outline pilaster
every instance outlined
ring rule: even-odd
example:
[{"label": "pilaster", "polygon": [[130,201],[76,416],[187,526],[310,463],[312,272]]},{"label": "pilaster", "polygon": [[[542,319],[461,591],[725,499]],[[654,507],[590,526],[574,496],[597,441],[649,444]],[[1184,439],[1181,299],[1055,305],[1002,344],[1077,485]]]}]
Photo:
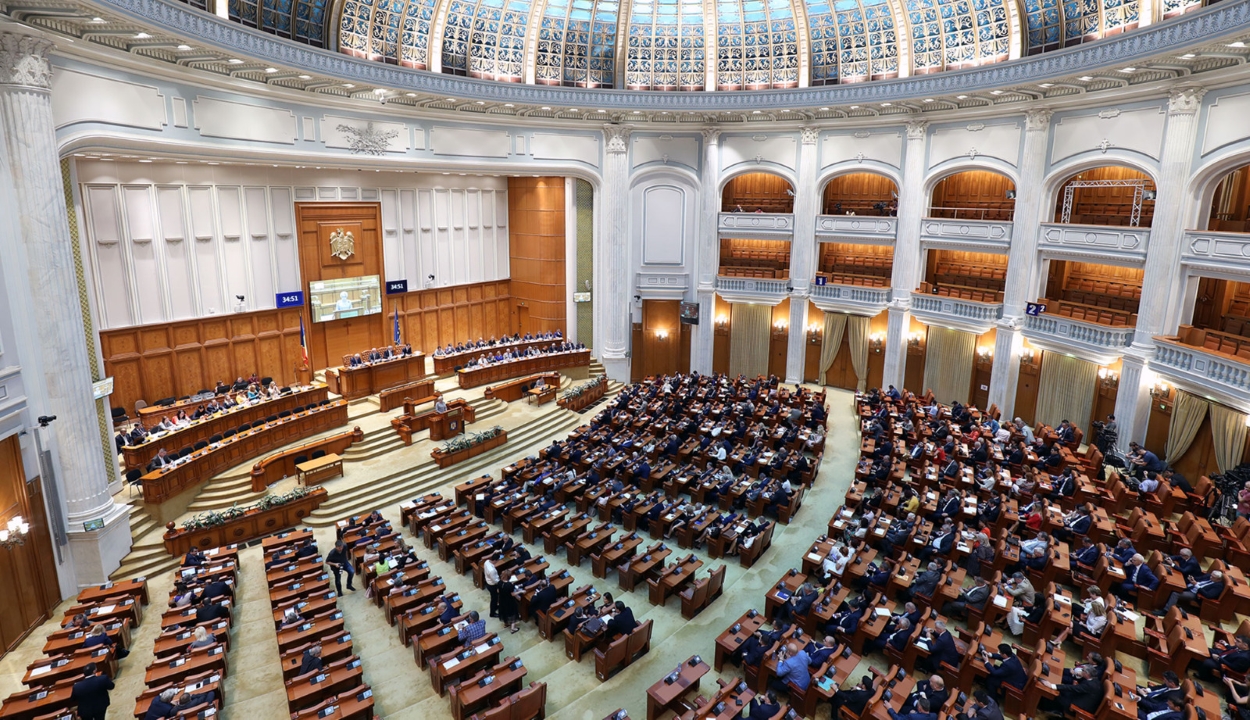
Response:
[{"label": "pilaster", "polygon": [[695,270],[695,301],[699,303],[700,324],[693,327],[691,347],[691,369],[705,374],[712,373],[714,350],[715,320],[715,285],[719,262],[718,218],[721,205],[719,186],[719,139],[721,132],[718,128],[703,129],[703,157],[701,177],[700,220],[698,227],[698,241]]},{"label": "pilaster", "polygon": [[596,303],[596,324],[603,326],[603,346],[600,358],[608,375],[615,380],[628,383],[630,376],[630,363],[629,354],[631,293],[633,286],[630,276],[630,261],[628,227],[629,182],[628,153],[629,139],[632,128],[626,125],[604,124],[605,148],[604,189],[600,227],[602,240],[595,258],[603,263],[597,270],[596,287],[604,289],[604,303]]},{"label": "pilaster", "polygon": [[[42,397],[32,398],[32,414],[56,418],[41,432],[52,464],[40,469],[55,476],[44,481],[57,483],[64,506],[78,585],[104,582],[130,548],[127,508],[114,504],[109,487],[109,473],[100,450],[101,427],[92,387],[92,369],[87,346],[94,343],[79,300],[83,269],[75,260],[68,222],[63,179],[58,159],[50,93],[51,68],[48,55],[54,48],[53,42],[31,33],[0,30],[0,170],[10,176],[21,236],[0,235],[0,250],[5,258],[20,257],[25,261],[27,287],[10,289],[30,299],[24,319],[32,325],[42,379]],[[103,531],[84,531],[84,522],[104,521]]]},{"label": "pilaster", "polygon": [[922,221],[927,205],[924,189],[925,165],[925,152],[928,123],[924,121],[907,122],[904,164],[899,197],[898,218],[891,279],[892,299],[889,310],[889,325],[885,350],[883,384],[903,388],[906,362],[906,336],[910,323],[911,294],[919,285],[921,262],[920,235]]},{"label": "pilaster", "polygon": [[1025,114],[1025,132],[1014,216],[1014,227],[1008,260],[1003,317],[998,326],[988,399],[990,404],[997,405],[1005,417],[1012,417],[1019,375],[1020,352],[1023,347],[1022,329],[1027,302],[1033,301],[1039,281],[1038,274],[1039,263],[1038,240],[1043,211],[1043,182],[1045,171],[1050,119],[1053,111],[1044,108],[1028,110]]},{"label": "pilaster", "polygon": [[1130,349],[1123,355],[1117,392],[1115,410],[1118,427],[1117,446],[1126,451],[1130,442],[1143,442],[1145,438],[1150,405],[1149,391],[1155,380],[1155,375],[1146,365],[1149,357],[1135,347]]},{"label": "pilaster", "polygon": [[817,147],[819,128],[807,127],[801,130],[801,140],[798,176],[793,214],[795,219],[790,258],[790,320],[787,347],[786,383],[799,383],[803,380],[806,351],[806,331],[809,290],[815,270],[816,243],[814,219],[817,213],[819,188],[817,182],[819,167]]}]

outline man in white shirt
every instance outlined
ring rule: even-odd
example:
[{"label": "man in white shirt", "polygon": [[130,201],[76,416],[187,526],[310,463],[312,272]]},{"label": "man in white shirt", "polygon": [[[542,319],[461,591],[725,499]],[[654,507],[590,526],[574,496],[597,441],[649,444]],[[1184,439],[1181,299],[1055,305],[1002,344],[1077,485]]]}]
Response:
[{"label": "man in white shirt", "polygon": [[493,618],[498,616],[499,594],[499,590],[498,586],[500,578],[495,563],[502,556],[496,555],[487,559],[483,566],[483,575],[490,597],[489,615]]},{"label": "man in white shirt", "polygon": [[1014,422],[1017,429],[1024,437],[1026,444],[1031,445],[1035,444],[1035,437],[1032,428],[1025,423],[1021,418],[1017,417]]}]

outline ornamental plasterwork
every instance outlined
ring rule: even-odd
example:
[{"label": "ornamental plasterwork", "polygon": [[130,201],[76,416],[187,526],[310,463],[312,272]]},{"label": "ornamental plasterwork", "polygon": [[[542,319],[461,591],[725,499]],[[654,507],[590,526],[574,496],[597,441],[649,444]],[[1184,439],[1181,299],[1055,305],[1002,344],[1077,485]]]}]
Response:
[{"label": "ornamental plasterwork", "polygon": [[1197,112],[1201,104],[1202,99],[1206,92],[1205,88],[1197,87],[1187,87],[1172,90],[1169,95],[1168,110],[1170,114],[1191,114]]},{"label": "ornamental plasterwork", "polygon": [[820,128],[814,127],[805,127],[801,129],[801,142],[805,145],[812,145],[816,144],[820,132]]},{"label": "ornamental plasterwork", "polygon": [[54,48],[54,44],[49,40],[42,38],[18,33],[0,32],[0,84],[44,88],[49,88],[52,74],[48,55]]},{"label": "ornamental plasterwork", "polygon": [[360,128],[344,124],[339,124],[336,129],[345,135],[350,153],[357,154],[382,155],[389,149],[389,143],[400,135],[398,130],[382,130],[374,127],[373,122],[369,122],[366,127]]},{"label": "ornamental plasterwork", "polygon": [[1048,108],[1036,108],[1025,111],[1026,126],[1026,130],[1031,131],[1043,131],[1047,129],[1054,111]]},{"label": "ornamental plasterwork", "polygon": [[628,148],[628,141],[632,130],[629,126],[612,124],[605,124],[604,126],[605,140],[606,138],[605,148],[607,152],[617,154],[626,152]]},{"label": "ornamental plasterwork", "polygon": [[1083,44],[1058,53],[1044,53],[1008,62],[899,79],[784,90],[763,90],[746,93],[639,93],[617,90],[588,90],[486,81],[425,72],[324,51],[278,39],[194,9],[173,0],[98,0],[98,5],[180,37],[196,38],[197,42],[238,55],[335,79],[437,97],[544,105],[682,111],[740,111],[903,100],[997,89],[1120,67],[1245,31],[1250,25],[1250,3],[1228,2],[1095,43]]}]

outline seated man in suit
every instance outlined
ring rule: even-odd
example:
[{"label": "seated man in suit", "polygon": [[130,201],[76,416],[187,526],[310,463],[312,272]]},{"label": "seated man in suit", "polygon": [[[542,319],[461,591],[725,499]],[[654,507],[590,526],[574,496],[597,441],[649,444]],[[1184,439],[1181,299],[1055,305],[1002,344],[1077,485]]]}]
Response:
[{"label": "seated man in suit", "polygon": [[818,595],[817,589],[810,583],[804,582],[787,601],[778,608],[778,619],[785,622],[799,622],[807,616]]},{"label": "seated man in suit", "polygon": [[869,641],[868,648],[873,651],[883,653],[887,648],[891,648],[898,652],[903,652],[911,641],[914,631],[914,624],[904,615],[889,621],[880,636]]},{"label": "seated man in suit", "polygon": [[917,703],[913,711],[908,713],[899,713],[892,708],[887,706],[887,712],[892,720],[934,720],[938,717],[936,713],[931,711],[931,703],[922,697]]},{"label": "seated man in suit", "polygon": [[1133,600],[1139,589],[1148,591],[1153,590],[1158,586],[1159,580],[1145,563],[1144,557],[1140,554],[1133,555],[1125,569],[1126,580],[1112,587],[1113,592],[1119,597],[1126,600]]},{"label": "seated man in suit", "polygon": [[1210,657],[1202,660],[1198,673],[1202,679],[1210,681],[1222,679],[1226,670],[1230,670],[1238,673],[1244,673],[1250,670],[1250,637],[1239,635],[1234,638],[1234,645],[1228,646],[1218,643],[1212,648]]},{"label": "seated man in suit", "polygon": [[940,675],[932,675],[928,679],[917,682],[912,692],[905,700],[900,711],[904,714],[913,712],[920,700],[928,700],[929,707],[941,709],[950,697],[950,693],[945,687],[945,683]]},{"label": "seated man in suit", "polygon": [[844,690],[838,690],[831,699],[831,718],[839,717],[839,708],[845,707],[851,715],[861,715],[867,704],[875,694],[876,690],[874,686],[875,680],[873,675],[869,674],[862,677],[861,681],[851,688]]},{"label": "seated man in suit", "polygon": [[792,684],[800,690],[806,690],[810,682],[811,676],[809,665],[810,658],[797,642],[792,641],[778,651],[778,661],[776,669],[776,677],[770,681],[769,687],[777,692],[788,692],[788,684]]},{"label": "seated man in suit", "polygon": [[[1011,645],[1007,643],[1001,643],[998,647],[998,652],[992,654],[982,651],[982,658],[989,669],[985,682],[988,693],[995,698],[1002,698],[1005,692],[1003,686],[1010,686],[1018,690],[1023,690],[1027,677],[1022,662],[1015,654]],[[997,665],[991,664],[991,660],[997,661]]]},{"label": "seated man in suit", "polygon": [[1173,569],[1178,571],[1185,577],[1187,582],[1192,581],[1195,576],[1203,574],[1199,560],[1195,558],[1191,549],[1187,548],[1182,548],[1177,555],[1165,556],[1163,560],[1164,564]]},{"label": "seated man in suit", "polygon": [[1087,536],[1092,526],[1093,518],[1091,508],[1087,505],[1082,505],[1077,507],[1073,513],[1064,518],[1063,526],[1055,530],[1054,537],[1062,542],[1070,542],[1077,536]]},{"label": "seated man in suit", "polygon": [[178,688],[165,689],[158,697],[152,699],[147,712],[143,717],[143,720],[163,720],[174,717],[183,708],[211,702],[215,699],[215,693],[212,691],[194,694],[184,692],[180,693]]},{"label": "seated man in suit", "polygon": [[747,720],[770,720],[780,712],[781,706],[776,695],[772,690],[768,690],[764,695],[756,695],[751,701],[748,708]]},{"label": "seated man in suit", "polygon": [[1097,545],[1087,536],[1081,537],[1081,547],[1072,553],[1072,557],[1087,576],[1091,574],[1094,564],[1096,563],[1100,553]]},{"label": "seated man in suit", "polygon": [[1064,714],[1069,707],[1076,707],[1091,715],[1095,713],[1103,698],[1104,690],[1102,682],[1097,678],[1092,676],[1090,670],[1084,666],[1078,666],[1072,669],[1072,683],[1056,684],[1044,679],[1040,680],[1041,684],[1058,692],[1056,699],[1042,698],[1039,708],[1055,714]]},{"label": "seated man in suit", "polygon": [[998,702],[982,689],[976,689],[972,695],[972,699],[965,707],[965,712],[961,712],[956,715],[957,720],[1004,720],[1003,712]]},{"label": "seated man in suit", "polygon": [[942,577],[941,565],[935,561],[930,561],[925,570],[916,574],[911,585],[907,590],[900,592],[900,598],[909,599],[919,596],[926,598],[932,597]]},{"label": "seated man in suit", "polygon": [[223,605],[206,597],[201,600],[200,606],[196,609],[195,616],[197,625],[219,619],[229,618],[230,614],[228,609]]},{"label": "seated man in suit", "polygon": [[938,619],[932,630],[927,628],[923,630],[921,636],[928,648],[928,655],[917,660],[916,667],[935,674],[940,670],[943,663],[959,669],[961,656],[955,644],[953,636],[949,631],[944,620]]},{"label": "seated man in suit", "polygon": [[763,661],[766,654],[778,640],[782,634],[780,630],[766,631],[761,627],[743,642],[735,654],[742,664],[758,668]]},{"label": "seated man in suit", "polygon": [[1179,602],[1183,601],[1189,604],[1198,602],[1200,598],[1211,599],[1217,599],[1223,594],[1225,587],[1224,575],[1221,571],[1215,570],[1210,573],[1197,575],[1189,582],[1185,591],[1171,593],[1164,607],[1153,614],[1162,617],[1174,606]]},{"label": "seated man in suit", "polygon": [[610,637],[623,634],[627,634],[633,631],[638,625],[632,611],[623,601],[617,600],[615,604],[614,616],[607,622],[607,629]]},{"label": "seated man in suit", "polygon": [[540,588],[535,594],[531,600],[529,606],[531,616],[536,617],[536,613],[540,611],[545,612],[555,603],[558,597],[558,593],[555,587],[547,580],[543,580]]},{"label": "seated man in suit", "polygon": [[804,647],[804,651],[808,654],[810,667],[815,670],[822,666],[840,650],[839,645],[832,636],[827,635],[818,643],[814,639],[808,642]]},{"label": "seated man in suit", "polygon": [[1114,549],[1109,552],[1110,556],[1122,564],[1127,565],[1133,556],[1137,554],[1131,540],[1127,538],[1122,538],[1117,543]]},{"label": "seated man in suit", "polygon": [[1184,711],[1186,702],[1184,697],[1169,697],[1165,702],[1165,706],[1161,709],[1149,712],[1145,712],[1139,708],[1138,713],[1139,720],[1181,720],[1186,716]]},{"label": "seated man in suit", "polygon": [[933,535],[926,544],[915,552],[916,557],[926,561],[934,555],[948,555],[954,545],[956,532],[953,525],[949,520],[938,529],[934,531]]},{"label": "seated man in suit", "polygon": [[323,669],[322,650],[322,646],[318,643],[307,649],[303,652],[301,659],[301,663],[298,675],[303,675],[307,673]]},{"label": "seated man in suit", "polygon": [[966,618],[968,609],[983,610],[992,594],[992,590],[983,576],[977,575],[974,580],[974,585],[970,588],[966,588],[961,591],[955,600],[949,601],[943,606],[942,615]]},{"label": "seated man in suit", "polygon": [[1184,698],[1185,694],[1180,685],[1178,677],[1171,669],[1163,672],[1163,685],[1140,687],[1136,688],[1138,716],[1140,720],[1145,720],[1148,714],[1160,711],[1166,708],[1168,700],[1174,698]]},{"label": "seated man in suit", "polygon": [[193,548],[187,552],[182,563],[182,567],[197,567],[202,566],[205,562],[205,557],[202,551],[197,548]]},{"label": "seated man in suit", "polygon": [[146,467],[146,472],[151,472],[157,469],[170,465],[173,461],[169,456],[165,448],[160,448],[157,453],[148,464]]}]

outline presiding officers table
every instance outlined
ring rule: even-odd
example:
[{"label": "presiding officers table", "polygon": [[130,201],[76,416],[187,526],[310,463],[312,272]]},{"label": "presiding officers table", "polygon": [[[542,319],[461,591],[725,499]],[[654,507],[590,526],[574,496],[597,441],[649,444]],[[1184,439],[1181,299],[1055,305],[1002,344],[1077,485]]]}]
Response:
[{"label": "presiding officers table", "polygon": [[327,370],[325,374],[329,390],[349,400],[356,399],[379,393],[384,390],[417,381],[426,376],[425,356],[420,352],[415,352],[409,355],[398,355],[389,359],[369,362],[353,367],[341,367]]},{"label": "presiding officers table", "polygon": [[520,376],[565,368],[582,367],[589,367],[590,357],[590,349],[583,349],[564,352],[548,353],[495,363],[488,365],[463,368],[457,372],[460,387],[467,389]]}]

